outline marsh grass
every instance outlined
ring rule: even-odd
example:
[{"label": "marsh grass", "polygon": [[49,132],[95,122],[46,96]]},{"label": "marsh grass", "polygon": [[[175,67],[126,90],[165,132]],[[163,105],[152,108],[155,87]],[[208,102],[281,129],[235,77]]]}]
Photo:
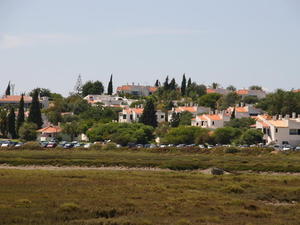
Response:
[{"label": "marsh grass", "polygon": [[299,195],[300,177],[295,176],[257,175],[252,174],[213,176],[190,172],[182,172],[172,171],[168,172],[138,171],[96,171],[92,170],[78,171],[9,170],[1,169],[0,174],[0,225],[12,224],[25,225],[29,224],[58,225],[93,225],[97,224],[110,225],[166,225],[173,224],[177,225],[220,224],[229,225],[252,224],[276,225],[285,224],[298,225],[300,220],[300,199]]}]

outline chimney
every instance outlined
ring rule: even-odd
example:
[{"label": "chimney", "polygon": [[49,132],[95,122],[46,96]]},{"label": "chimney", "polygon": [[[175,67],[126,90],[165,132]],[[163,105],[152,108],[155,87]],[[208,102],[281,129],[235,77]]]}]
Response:
[{"label": "chimney", "polygon": [[273,120],[277,120],[277,116],[276,115],[272,117]]},{"label": "chimney", "polygon": [[292,114],[292,119],[296,119],[296,113],[294,111]]},{"label": "chimney", "polygon": [[285,119],[289,119],[290,117],[289,113],[288,115],[287,113],[285,116]]},{"label": "chimney", "polygon": [[278,120],[282,120],[282,115],[278,115]]}]

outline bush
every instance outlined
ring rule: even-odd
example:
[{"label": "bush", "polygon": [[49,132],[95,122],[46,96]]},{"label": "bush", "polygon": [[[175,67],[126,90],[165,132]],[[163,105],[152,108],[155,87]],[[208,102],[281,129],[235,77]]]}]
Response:
[{"label": "bush", "polygon": [[68,213],[74,212],[79,210],[80,208],[77,204],[73,203],[65,203],[61,205],[60,206],[59,211],[65,212]]},{"label": "bush", "polygon": [[244,189],[240,186],[238,185],[231,185],[227,187],[223,190],[226,192],[229,193],[234,193],[239,194],[244,193]]},{"label": "bush", "polygon": [[117,145],[115,143],[111,142],[106,144],[105,144],[102,149],[105,150],[112,150],[117,149]]},{"label": "bush", "polygon": [[228,147],[224,149],[224,152],[227,153],[237,153],[241,151],[237,148],[235,147],[234,147]]},{"label": "bush", "polygon": [[34,150],[41,150],[42,148],[38,142],[32,142],[34,141],[25,143],[22,147],[23,149]]},{"label": "bush", "polygon": [[20,127],[19,132],[19,134],[20,138],[26,141],[32,141],[36,140],[37,136],[36,129],[37,129],[37,125],[33,123],[30,123],[26,122]]},{"label": "bush", "polygon": [[90,149],[93,150],[101,150],[103,147],[103,145],[99,143],[98,143],[91,145]]}]

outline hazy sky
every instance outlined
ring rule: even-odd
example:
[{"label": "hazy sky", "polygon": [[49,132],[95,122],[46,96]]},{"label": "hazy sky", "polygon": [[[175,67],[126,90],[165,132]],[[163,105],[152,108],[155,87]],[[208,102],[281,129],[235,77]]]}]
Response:
[{"label": "hazy sky", "polygon": [[183,73],[200,83],[209,84],[216,81],[225,87],[231,84],[240,88],[247,87],[253,84],[258,84],[270,90],[280,87],[285,89],[300,88],[300,0],[146,0],[13,0],[0,0],[0,93],[3,93],[10,79],[14,84],[16,93],[30,90],[37,86],[47,88],[67,95],[74,87],[78,73],[82,74],[83,81],[92,80],[100,80],[107,86],[110,74],[114,73],[114,86],[129,83],[153,84],[157,78],[163,81],[167,74],[180,82]]}]

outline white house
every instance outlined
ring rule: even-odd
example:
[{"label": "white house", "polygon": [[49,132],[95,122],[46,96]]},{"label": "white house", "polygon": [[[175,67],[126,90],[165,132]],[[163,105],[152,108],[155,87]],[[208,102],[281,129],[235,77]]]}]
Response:
[{"label": "white house", "polygon": [[237,90],[236,93],[241,96],[243,97],[250,96],[255,96],[259,99],[265,98],[266,96],[266,92],[262,90],[256,90],[244,89],[240,89],[242,90]]},{"label": "white house", "polygon": [[197,116],[195,116],[197,117],[192,119],[191,124],[193,126],[198,126],[204,128],[206,128],[215,129],[224,127],[225,122],[231,121],[230,120],[230,114],[223,112],[216,114],[205,114]]},{"label": "white house", "polygon": [[102,103],[104,106],[109,107],[117,107],[115,106],[121,107],[125,107],[129,105],[135,101],[138,101],[117,96],[103,95],[87,95],[87,96],[83,98],[88,101],[88,103],[94,105],[98,103]]},{"label": "white house", "polygon": [[150,86],[134,85],[134,83],[131,85],[124,85],[117,88],[117,93],[120,94],[129,94],[137,96],[147,96],[152,95],[156,90],[157,92],[157,88],[155,87]]},{"label": "white house", "polygon": [[255,106],[249,105],[244,106],[230,107],[227,110],[227,112],[232,113],[234,112],[235,114],[235,118],[239,119],[242,118],[248,117],[255,116],[259,115],[263,113],[263,110],[253,107]]},{"label": "white house", "polygon": [[[126,123],[139,122],[139,120],[142,115],[144,109],[142,108],[126,108],[122,110],[123,111],[119,113],[119,122],[122,123]],[[157,121],[158,123],[165,122],[166,118],[166,116],[164,112],[160,110],[157,110],[156,114],[157,116]]]},{"label": "white house", "polygon": [[280,145],[289,144],[293,146],[297,146],[300,145],[300,116],[299,114],[297,118],[295,113],[294,112],[292,116],[290,119],[289,115],[282,117],[281,115],[272,117],[271,116],[263,115],[259,115],[256,122],[255,127],[258,129],[262,130],[266,144],[278,144]]},{"label": "white house", "polygon": [[172,116],[175,111],[176,115],[178,113],[189,112],[195,117],[200,114],[207,113],[211,112],[210,111],[210,108],[206,107],[196,106],[180,106],[175,108],[174,108],[168,112],[168,121],[170,121],[172,120]]}]

